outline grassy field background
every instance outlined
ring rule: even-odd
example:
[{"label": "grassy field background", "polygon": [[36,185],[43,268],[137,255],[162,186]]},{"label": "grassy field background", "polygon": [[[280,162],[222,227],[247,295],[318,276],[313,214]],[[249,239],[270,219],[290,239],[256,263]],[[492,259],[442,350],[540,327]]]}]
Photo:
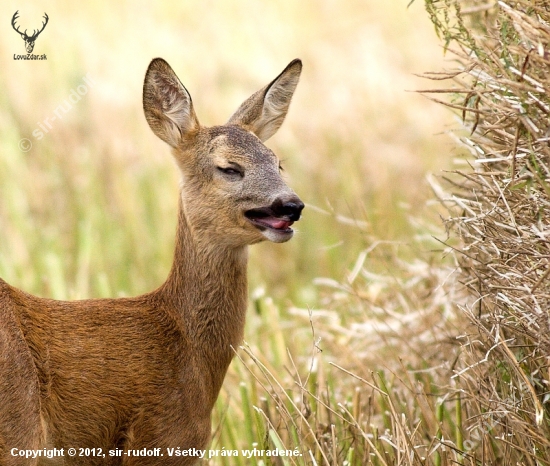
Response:
[{"label": "grassy field background", "polygon": [[[395,1],[256,2],[252,0],[163,3],[139,2],[18,2],[7,0],[0,5],[0,240],[0,276],[13,285],[38,295],[62,299],[135,295],[151,290],[163,281],[171,264],[176,219],[178,175],[167,147],[151,133],[141,110],[141,90],[146,67],[153,57],[165,57],[190,92],[200,121],[205,125],[222,124],[244,99],[271,80],[296,56],[304,61],[304,71],[285,124],[268,144],[282,159],[287,179],[307,205],[294,240],[284,245],[262,244],[252,248],[250,270],[251,307],[246,337],[251,353],[265,364],[265,373],[241,351],[256,377],[238,359],[232,366],[220,398],[213,446],[227,448],[274,441],[269,427],[278,408],[267,400],[277,384],[255,378],[272,374],[288,393],[300,378],[315,393],[327,392],[326,400],[347,401],[359,411],[370,402],[372,417],[361,419],[361,425],[392,425],[374,394],[333,368],[323,369],[319,357],[366,374],[413,361],[444,358],[445,350],[433,344],[419,355],[411,339],[438,340],[437,323],[453,300],[440,286],[448,272],[429,268],[441,255],[427,253],[438,246],[429,236],[442,233],[436,208],[425,203],[432,197],[425,174],[450,168],[450,138],[441,134],[451,126],[452,114],[410,90],[436,86],[414,75],[443,68],[443,53],[421,2]],[[16,9],[22,29],[38,28],[44,11],[51,18],[36,42],[34,54],[47,54],[47,61],[14,60],[14,54],[24,54],[24,42],[9,24]],[[317,406],[308,407],[333,441],[331,411]],[[285,426],[290,446],[311,442],[315,433]],[[333,461],[317,453],[319,464],[335,464],[349,453],[335,450]],[[420,286],[425,290],[422,300],[405,290]],[[298,395],[291,395],[291,405],[305,403]],[[263,407],[264,418],[250,406]],[[306,432],[294,438],[291,432]]]}]

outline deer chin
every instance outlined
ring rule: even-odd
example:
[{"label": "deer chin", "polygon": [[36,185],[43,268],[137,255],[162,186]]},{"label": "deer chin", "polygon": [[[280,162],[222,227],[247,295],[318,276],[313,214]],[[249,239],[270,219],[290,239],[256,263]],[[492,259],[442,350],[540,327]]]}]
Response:
[{"label": "deer chin", "polygon": [[259,209],[253,209],[246,211],[244,215],[251,224],[260,231],[263,236],[268,240],[277,243],[285,242],[291,239],[294,233],[293,229],[291,227],[294,222],[287,217],[276,217],[269,208],[261,208]]}]

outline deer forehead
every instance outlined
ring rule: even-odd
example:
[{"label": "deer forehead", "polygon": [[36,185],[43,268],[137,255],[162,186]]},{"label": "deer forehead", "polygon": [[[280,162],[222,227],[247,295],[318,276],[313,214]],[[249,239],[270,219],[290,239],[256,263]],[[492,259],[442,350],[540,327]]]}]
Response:
[{"label": "deer forehead", "polygon": [[208,145],[208,151],[211,155],[214,163],[232,162],[241,164],[247,166],[263,166],[278,165],[278,161],[276,155],[260,141],[260,139],[250,132],[235,126],[222,126],[220,127],[209,128]]}]

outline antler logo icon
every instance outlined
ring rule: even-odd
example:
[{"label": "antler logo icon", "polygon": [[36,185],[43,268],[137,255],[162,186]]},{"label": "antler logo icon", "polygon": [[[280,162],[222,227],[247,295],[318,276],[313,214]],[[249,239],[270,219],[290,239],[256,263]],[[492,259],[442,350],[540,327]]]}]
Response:
[{"label": "antler logo icon", "polygon": [[39,34],[43,31],[45,27],[48,22],[48,16],[45,12],[44,14],[45,23],[44,21],[40,30],[34,30],[33,34],[30,36],[27,35],[27,29],[25,32],[21,32],[15,24],[18,18],[18,9],[12,17],[12,26],[16,32],[18,32],[24,40],[27,53],[32,53],[34,46],[36,40]]}]

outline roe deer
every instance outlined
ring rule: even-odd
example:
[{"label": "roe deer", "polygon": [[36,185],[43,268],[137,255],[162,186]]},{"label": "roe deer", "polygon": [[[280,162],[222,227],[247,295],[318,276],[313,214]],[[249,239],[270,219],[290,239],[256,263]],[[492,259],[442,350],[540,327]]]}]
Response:
[{"label": "roe deer", "polygon": [[[64,457],[52,460],[65,465],[192,465],[199,457],[170,456],[167,449],[205,449],[211,436],[211,412],[236,347],[242,341],[247,303],[247,246],[262,241],[285,242],[293,236],[292,223],[299,219],[304,204],[281,178],[279,162],[273,152],[262,143],[276,132],[284,120],[302,69],[301,60],[293,60],[275,80],[248,98],[223,126],[206,127],[199,125],[189,93],[166,62],[158,57],[150,63],[144,81],[143,104],[146,119],[153,132],[170,146],[182,176],[175,255],[167,281],[154,291],[134,298],[81,300],[71,302],[37,298],[0,281],[0,466],[51,464],[43,456],[56,450]],[[133,456],[142,449],[157,449],[163,456]],[[79,448],[97,449],[79,457]],[[68,448],[77,448],[77,456],[69,456]]]}]

